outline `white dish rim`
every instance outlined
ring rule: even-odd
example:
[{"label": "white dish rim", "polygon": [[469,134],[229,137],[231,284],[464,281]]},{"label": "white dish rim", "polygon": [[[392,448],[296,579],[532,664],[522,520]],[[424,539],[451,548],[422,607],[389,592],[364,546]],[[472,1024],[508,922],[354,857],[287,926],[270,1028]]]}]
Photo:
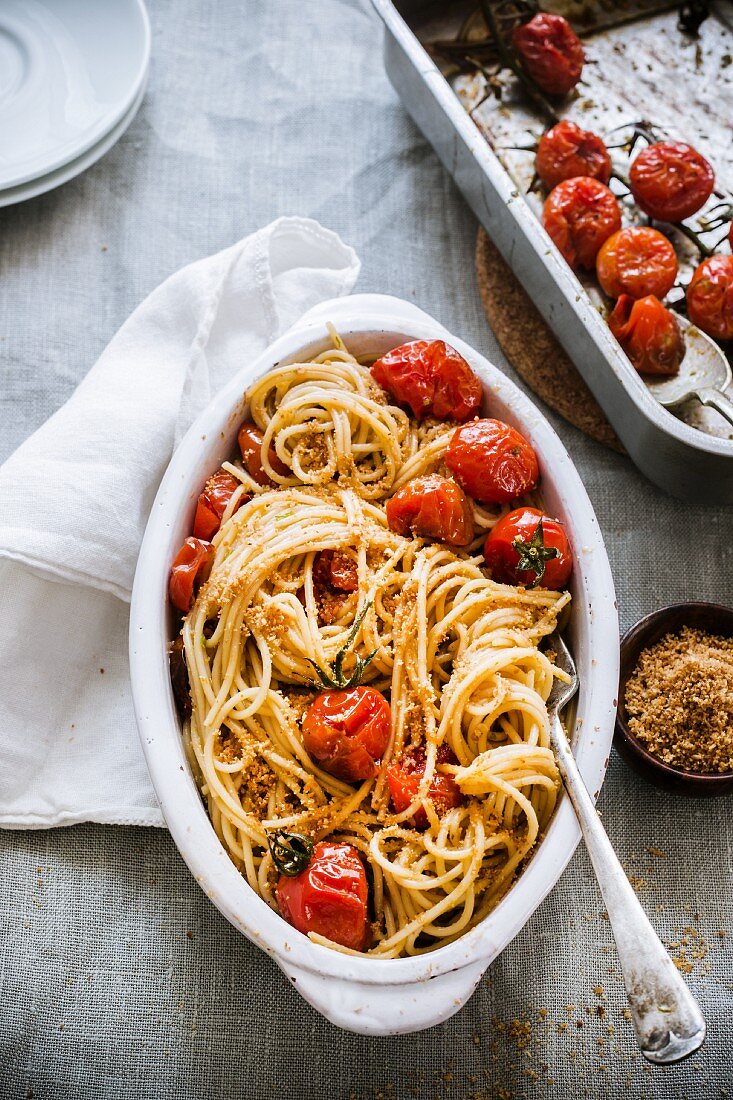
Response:
[{"label": "white dish rim", "polygon": [[133,122],[144,100],[147,88],[147,73],[134,101],[125,115],[98,143],[77,158],[42,177],[37,178],[19,186],[0,191],[0,208],[19,204],[54,190],[70,182],[93,166],[113,148],[122,137]]},{"label": "white dish rim", "polygon": [[[578,709],[577,761],[592,794],[597,795],[605,774],[613,732],[618,676],[618,621],[612,576],[596,517],[576,469],[551,425],[516,386],[476,351],[410,303],[379,295],[361,295],[321,304],[240,371],[197,419],[177,448],[157,493],[141,548],[133,592],[130,623],[130,668],[137,723],[152,779],[172,836],[197,881],[228,920],[276,960],[310,1002],[340,1026],[375,1035],[417,1030],[447,1018],[465,1002],[488,965],[513,938],[559,878],[581,836],[568,798],[563,798],[541,845],[503,900],[480,924],[453,943],[412,959],[380,960],[344,955],[314,943],[291,928],[253,892],[236,869],[215,834],[185,760],[169,682],[166,645],[169,636],[166,591],[169,563],[178,544],[188,532],[195,501],[204,479],[231,449],[247,386],[277,363],[313,353],[329,344],[324,321],[331,320],[347,343],[384,337],[387,348],[402,338],[447,338],[466,357],[488,386],[490,401],[507,405],[507,418],[527,434],[539,452],[545,499],[566,521],[576,554],[576,587],[584,602],[575,606],[594,653],[575,654],[585,672]],[[403,1009],[391,1011],[379,988],[399,988]],[[430,1006],[419,996],[421,983],[439,978],[431,987],[438,1000]]]},{"label": "white dish rim", "polygon": [[[72,142],[65,152],[60,152],[46,164],[0,180],[0,200],[5,193],[43,181],[82,159],[87,154],[103,143],[138,106],[142,99],[141,90],[146,85],[151,56],[152,36],[149,14],[144,0],[128,0],[131,10],[139,17],[142,34],[142,48],[137,69],[125,94],[85,133],[83,137],[75,146]],[[0,201],[0,206],[11,204]],[[61,183],[73,177],[68,175]],[[90,166],[95,160],[91,160],[86,166]],[[12,201],[24,201],[19,198]],[[44,193],[38,190],[35,194]]]}]

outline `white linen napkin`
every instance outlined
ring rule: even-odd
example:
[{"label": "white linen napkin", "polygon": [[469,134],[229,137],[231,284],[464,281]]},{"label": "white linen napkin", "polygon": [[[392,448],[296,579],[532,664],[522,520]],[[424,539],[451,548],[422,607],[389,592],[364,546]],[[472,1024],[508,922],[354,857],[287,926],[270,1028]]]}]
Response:
[{"label": "white linen napkin", "polygon": [[239,368],[319,301],[349,293],[358,277],[360,260],[335,234],[309,219],[282,218],[230,248],[180,270],[153,292],[121,328],[67,403],[0,467],[0,788],[0,827],[41,827],[85,821],[163,825],[137,737],[127,667],[128,607],[138,549],[157,487],[177,441],[214,392]]}]

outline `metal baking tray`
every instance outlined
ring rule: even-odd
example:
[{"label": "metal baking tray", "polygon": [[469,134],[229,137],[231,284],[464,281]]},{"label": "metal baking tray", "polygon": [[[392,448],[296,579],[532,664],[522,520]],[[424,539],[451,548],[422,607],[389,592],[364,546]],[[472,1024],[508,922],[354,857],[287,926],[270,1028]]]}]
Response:
[{"label": "metal baking tray", "polygon": [[[655,484],[677,497],[695,503],[733,503],[733,431],[718,413],[693,402],[673,414],[658,403],[609,332],[594,287],[576,278],[540,224],[541,198],[531,191],[533,153],[521,148],[536,140],[548,124],[535,112],[510,75],[502,84],[499,99],[472,75],[444,75],[424,45],[455,36],[478,5],[476,0],[371,0],[386,28],[384,54],[387,74],[411,116],[432,145],[474,211],[582,375],[638,468]],[[698,147],[715,167],[717,186],[729,191],[733,174],[733,143],[730,136],[733,106],[729,73],[733,78],[733,4],[715,1],[697,39],[683,36],[677,26],[677,12],[670,3],[622,3],[558,0],[542,6],[566,14],[584,39],[587,57],[580,94],[559,103],[557,112],[608,138],[647,118],[659,133],[681,138]],[[693,244],[675,238],[683,276],[697,260]]]}]

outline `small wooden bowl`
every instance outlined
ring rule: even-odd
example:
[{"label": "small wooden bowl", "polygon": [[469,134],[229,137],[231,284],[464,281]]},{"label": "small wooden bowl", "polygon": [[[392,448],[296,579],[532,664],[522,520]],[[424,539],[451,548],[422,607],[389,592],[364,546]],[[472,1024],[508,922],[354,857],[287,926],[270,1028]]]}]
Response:
[{"label": "small wooden bowl", "polygon": [[625,699],[627,682],[637,664],[641,651],[656,643],[666,634],[678,632],[685,626],[726,637],[733,637],[733,608],[713,603],[691,602],[664,607],[648,615],[633,626],[622,639],[620,654],[620,681],[614,743],[619,753],[629,766],[640,775],[661,789],[687,796],[704,797],[722,795],[733,791],[733,771],[714,774],[702,774],[685,770],[665,763],[649,752],[638,738],[628,729]]}]

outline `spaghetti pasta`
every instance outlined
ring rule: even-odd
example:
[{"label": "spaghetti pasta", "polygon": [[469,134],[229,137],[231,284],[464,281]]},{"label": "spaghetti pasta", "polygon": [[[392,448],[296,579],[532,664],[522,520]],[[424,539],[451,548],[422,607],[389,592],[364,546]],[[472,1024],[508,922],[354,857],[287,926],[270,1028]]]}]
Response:
[{"label": "spaghetti pasta", "polygon": [[[237,462],[223,467],[242,484],[228,503],[214,538],[212,570],[183,621],[182,634],[191,692],[191,714],[185,725],[190,757],[216,833],[251,887],[277,910],[277,872],[267,839],[275,831],[289,830],[318,842],[326,837],[354,846],[368,871],[372,911],[371,957],[390,958],[429,951],[458,937],[482,919],[505,893],[552,815],[560,781],[551,749],[546,701],[558,671],[539,647],[570,598],[567,593],[499,584],[489,578],[478,548],[502,510],[474,504],[475,539],[463,550],[420,537],[404,537],[389,529],[384,505],[389,496],[416,476],[443,470],[443,458],[455,426],[430,419],[419,422],[396,406],[336,336],[334,347],[308,362],[279,366],[254,385],[247,396],[251,417],[262,434],[262,467],[270,483],[262,486]],[[333,669],[340,653],[346,675],[362,660],[364,683],[390,699],[392,730],[375,776],[355,782],[332,774],[305,750],[301,719],[320,690],[314,668]],[[389,768],[412,754],[424,762],[407,804],[398,812],[390,795]],[[353,574],[353,585],[324,601],[318,561],[335,552]],[[430,793],[436,776],[451,779],[459,797],[444,812]],[[340,950],[351,949],[316,932],[310,938]]]}]

